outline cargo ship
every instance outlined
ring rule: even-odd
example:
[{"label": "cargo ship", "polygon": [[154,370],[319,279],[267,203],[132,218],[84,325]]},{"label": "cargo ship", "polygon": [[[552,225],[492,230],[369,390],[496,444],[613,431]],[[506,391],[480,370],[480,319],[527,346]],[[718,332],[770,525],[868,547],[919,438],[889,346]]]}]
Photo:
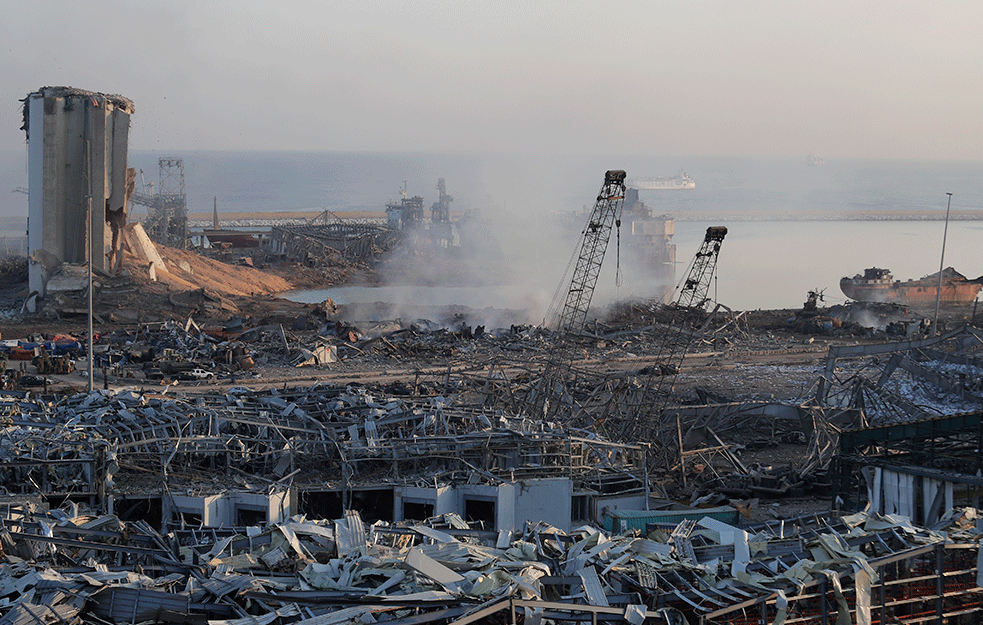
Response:
[{"label": "cargo ship", "polygon": [[[849,298],[863,302],[879,302],[905,304],[934,304],[939,292],[939,273],[935,273],[918,280],[895,281],[889,269],[867,268],[862,275],[858,274],[852,278],[844,277],[840,280],[841,291]],[[971,281],[951,267],[943,269],[940,302],[948,304],[965,304],[974,300],[983,286],[983,277]]]},{"label": "cargo ship", "polygon": [[696,185],[692,178],[684,172],[682,172],[676,176],[657,178],[640,178],[629,180],[627,186],[633,188],[640,190],[675,190],[694,189]]}]

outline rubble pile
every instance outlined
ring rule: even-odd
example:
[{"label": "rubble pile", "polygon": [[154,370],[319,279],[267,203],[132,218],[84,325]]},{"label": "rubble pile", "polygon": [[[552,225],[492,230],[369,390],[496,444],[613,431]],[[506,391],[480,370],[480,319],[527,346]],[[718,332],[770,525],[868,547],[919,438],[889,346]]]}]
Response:
[{"label": "rubble pile", "polygon": [[[222,410],[246,411],[244,430],[268,428],[292,402],[300,409],[296,416],[319,415],[317,428],[302,420],[285,424],[304,433],[297,440],[264,441],[241,457],[263,458],[261,463],[241,461],[238,448],[228,453],[216,442],[201,445],[211,467],[230,467],[275,481],[297,469],[337,481],[341,466],[330,451],[319,464],[305,464],[304,457],[339,440],[371,440],[368,422],[387,418],[376,415],[366,421],[347,417],[402,402],[396,413],[425,414],[439,405],[445,417],[455,412],[472,425],[517,428],[509,415],[544,416],[530,413],[523,400],[549,356],[550,331],[526,325],[487,331],[481,326],[449,327],[424,320],[359,326],[330,319],[333,306],[313,307],[305,323],[254,325],[248,320],[234,317],[222,326],[200,327],[191,319],[113,331],[97,337],[96,364],[122,380],[194,380],[192,370],[235,379],[254,375],[269,376],[277,368],[301,366],[357,372],[365,367],[405,361],[408,370],[376,389],[373,408],[352,408],[352,404],[326,411],[318,402],[335,405],[347,385],[306,387],[232,395],[220,393],[193,399],[159,399],[135,393],[138,403],[188,402],[220,415]],[[803,496],[823,492],[829,483],[825,473],[836,448],[836,429],[933,416],[926,398],[915,404],[911,398],[932,396],[949,410],[975,410],[980,401],[980,367],[972,350],[980,341],[969,331],[920,347],[919,356],[892,356],[886,367],[881,359],[845,361],[843,355],[866,349],[882,355],[888,347],[850,345],[832,348],[832,362],[847,363],[853,377],[803,368],[799,375],[838,382],[826,387],[826,402],[738,401],[699,387],[673,409],[673,422],[641,440],[654,444],[647,470],[631,472],[650,474],[662,489],[686,500],[716,494],[731,498]],[[639,438],[624,436],[625,421],[604,413],[612,399],[611,379],[625,379],[641,388],[653,342],[645,337],[652,329],[611,329],[597,325],[582,345],[583,361],[573,363],[568,387],[571,406],[578,411],[579,419],[566,421],[564,436],[591,437],[630,442]],[[185,441],[181,449],[163,443],[128,465],[135,466],[172,450],[179,465],[192,442],[173,425],[176,416],[139,427]],[[796,457],[756,463],[759,450],[796,448]],[[345,456],[350,478],[369,465],[356,455]],[[380,436],[419,435],[414,415],[407,425]],[[392,447],[382,443],[372,453],[392,455],[390,470],[403,474]],[[128,434],[128,449],[135,454],[143,435]],[[796,353],[818,354],[822,347],[796,347]],[[407,451],[415,466],[410,472],[424,472],[419,458]],[[202,464],[189,463],[189,476],[202,470]],[[190,420],[188,433],[197,435],[198,421]],[[99,480],[93,479],[85,492],[96,491]],[[65,398],[56,406],[68,406],[78,400]],[[283,461],[279,475],[268,472]],[[947,363],[935,369],[926,368],[932,362]],[[892,350],[910,349],[907,341]],[[865,395],[862,406],[850,402]],[[785,370],[763,376],[787,375]],[[748,382],[757,376],[745,371]]]},{"label": "rubble pile", "polygon": [[[386,323],[363,327],[327,320],[331,306],[320,306],[307,319],[317,321],[312,329],[286,329],[281,324],[251,326],[243,319],[201,328],[189,317],[184,323],[145,324],[100,335],[95,346],[97,372],[103,367],[117,382],[202,381],[192,375],[225,376],[234,381],[260,374],[268,386],[276,367],[311,366],[322,370],[350,367],[352,362],[384,364],[397,354],[408,362],[434,363],[426,371],[412,369],[371,392],[342,385],[209,393],[210,381],[204,387],[177,385],[177,389],[206,391],[195,398],[160,396],[140,391],[61,398],[55,408],[72,422],[71,410],[111,410],[99,418],[119,431],[102,435],[112,444],[118,437],[125,442],[119,462],[125,467],[141,467],[150,475],[162,475],[161,458],[170,456],[170,475],[199,475],[207,485],[213,476],[229,470],[253,473],[274,482],[298,470],[304,480],[338,484],[343,474],[349,479],[378,475],[377,458],[389,458],[386,470],[405,477],[443,470],[471,472],[473,466],[494,472],[507,465],[460,451],[468,448],[467,436],[506,456],[517,439],[511,434],[489,438],[488,430],[529,431],[534,427],[559,427],[530,412],[524,400],[549,354],[551,332],[530,325],[485,332],[483,328],[465,325],[456,330],[425,321]],[[774,494],[811,493],[826,482],[823,472],[835,448],[818,440],[827,440],[824,424],[830,416],[802,408],[777,413],[768,403],[723,403],[706,393],[694,403],[723,407],[679,413],[684,449],[676,444],[676,425],[643,442],[658,442],[659,457],[646,468],[630,467],[637,483],[656,473],[661,486],[686,500],[707,495],[713,487],[740,499],[772,490]],[[611,399],[610,374],[600,374],[590,367],[599,357],[585,350],[595,350],[615,339],[589,339],[568,389],[582,416],[561,429],[547,429],[540,434],[567,439],[607,439],[634,449],[637,438],[626,438],[618,419],[595,420]],[[795,463],[796,480],[788,476],[790,462],[747,467],[741,459],[747,450],[788,440],[809,453]],[[430,460],[403,442],[390,442],[421,435],[446,437],[430,452],[460,459],[452,470],[428,464]],[[620,375],[630,381],[644,375],[644,356],[605,352],[608,362],[624,368]],[[641,332],[618,330],[626,350],[646,341]],[[343,462],[335,455],[338,443],[360,442],[372,453],[363,459],[364,449],[344,449]],[[446,429],[440,432],[419,428],[436,413]],[[255,438],[272,427],[290,432],[290,436]],[[433,354],[446,350],[449,355],[439,361]]]},{"label": "rubble pile", "polygon": [[496,484],[525,477],[574,479],[585,484],[601,482],[605,475],[627,475],[642,484],[642,447],[608,442],[594,435],[557,424],[474,409],[455,407],[444,398],[380,397],[365,388],[319,386],[252,392],[241,389],[186,398],[130,392],[97,391],[65,397],[57,402],[29,398],[7,398],[0,406],[6,426],[0,448],[2,485],[9,493],[39,493],[49,496],[89,496],[100,502],[133,494],[131,488],[158,490],[186,483],[200,490],[220,490],[227,477],[245,475],[255,482],[289,487],[294,481],[338,489],[377,482],[381,474],[391,483],[451,484],[461,482]]},{"label": "rubble pile", "polygon": [[853,409],[861,413],[861,426],[873,426],[921,420],[944,415],[978,411],[983,403],[983,333],[970,325],[938,336],[867,345],[845,345],[831,348],[827,357],[826,366],[816,393],[816,400],[821,405]]},{"label": "rubble pile", "polygon": [[0,590],[2,622],[167,622],[339,624],[348,623],[468,623],[473,622],[622,620],[639,625],[646,621],[659,623],[870,622],[871,613],[903,622],[927,614],[939,619],[975,611],[983,602],[975,579],[979,534],[975,508],[957,510],[932,528],[915,527],[900,517],[859,514],[839,518],[812,517],[742,529],[699,514],[673,525],[610,534],[588,526],[566,531],[536,522],[514,534],[476,531],[453,513],[414,523],[364,523],[353,510],[333,521],[295,518],[265,528],[179,529],[162,535],[143,522],[124,523],[113,515],[89,516],[76,506],[52,510],[22,502],[8,505],[0,521]]}]

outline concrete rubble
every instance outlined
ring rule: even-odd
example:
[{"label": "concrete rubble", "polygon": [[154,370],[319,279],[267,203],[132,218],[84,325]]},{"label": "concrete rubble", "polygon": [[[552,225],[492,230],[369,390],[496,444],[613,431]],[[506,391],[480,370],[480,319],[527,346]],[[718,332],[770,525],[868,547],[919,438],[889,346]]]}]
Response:
[{"label": "concrete rubble", "polygon": [[[328,302],[294,323],[259,323],[238,317],[216,326],[187,319],[105,332],[97,340],[96,361],[117,383],[131,380],[131,388],[52,396],[35,390],[7,391],[0,402],[3,514],[0,620],[58,622],[370,623],[626,620],[633,623],[925,622],[971,614],[982,608],[977,581],[978,535],[975,508],[936,504],[919,527],[900,515],[906,500],[881,494],[871,512],[841,517],[832,513],[746,525],[739,515],[770,500],[834,493],[828,473],[837,460],[839,433],[877,423],[903,423],[930,413],[896,408],[889,411],[849,389],[878,388],[880,397],[913,397],[890,381],[915,378],[923,389],[933,384],[938,403],[956,405],[944,392],[975,406],[978,332],[969,328],[933,339],[857,345],[784,347],[789,353],[826,355],[827,365],[801,369],[810,379],[800,401],[734,400],[710,387],[692,387],[671,410],[676,423],[640,443],[620,438],[617,423],[543,419],[523,412],[521,399],[549,357],[551,332],[523,325],[489,331],[467,320],[362,323],[337,321]],[[570,398],[585,417],[605,405],[611,379],[642,379],[658,323],[590,326],[583,361],[572,361]],[[175,378],[198,366],[233,380],[301,364],[328,373],[359,362],[431,364],[379,384],[271,386],[262,391]],[[711,359],[751,340],[741,317],[720,319],[725,328],[700,334],[697,357]],[[784,443],[807,450],[793,462],[752,463],[753,450]],[[84,340],[65,337],[15,345],[20,351],[81,349]],[[611,370],[601,375],[590,359],[603,359]]]},{"label": "concrete rubble", "polygon": [[[449,396],[389,395],[383,388],[313,386],[259,391],[240,389],[170,397],[168,393],[95,391],[56,399],[10,392],[0,405],[4,420],[0,475],[7,494],[0,538],[6,621],[79,622],[323,622],[464,623],[514,618],[554,621],[617,620],[681,623],[808,622],[867,622],[877,610],[909,623],[920,613],[957,615],[978,608],[976,572],[978,532],[975,509],[958,510],[923,528],[894,515],[812,516],[741,527],[736,508],[656,509],[645,469],[646,447],[608,441],[592,432],[495,409],[456,404]],[[729,464],[733,475],[754,476],[736,448],[720,439],[719,432],[765,430],[760,424],[803,419],[769,404],[680,408],[681,419],[694,424],[680,463]],[[366,496],[381,485],[398,501],[388,517],[366,524],[350,505],[373,509]],[[482,507],[455,509],[447,493],[495,493],[495,512],[480,521]],[[562,510],[517,510],[558,489],[573,495]],[[201,349],[190,325],[168,328],[172,349]],[[703,483],[703,491],[726,493],[734,485],[723,476]],[[745,487],[762,497],[783,485],[760,480]],[[147,501],[159,501],[159,525],[143,519]],[[811,467],[830,459],[832,442],[817,446]],[[569,508],[579,495],[592,510],[580,517]],[[337,515],[325,515],[325,496],[336,497]],[[508,500],[511,487],[538,495]],[[46,502],[66,501],[62,508],[46,512]],[[945,576],[944,597],[932,589]],[[470,392],[463,375],[455,392]]]},{"label": "concrete rubble", "polygon": [[[981,341],[970,328],[936,339],[922,339],[914,357],[902,357],[912,349],[912,342],[835,347],[830,350],[825,374],[806,368],[802,375],[813,376],[813,389],[825,386],[824,399],[806,392],[797,402],[777,402],[770,399],[733,401],[722,393],[697,388],[672,410],[677,422],[643,437],[660,456],[647,469],[669,494],[693,500],[715,492],[737,498],[770,497],[824,492],[829,483],[825,472],[835,451],[837,430],[931,417],[924,391],[931,384],[936,403],[951,410],[973,410],[980,405],[980,368],[971,352]],[[343,371],[353,363],[373,363],[383,368],[394,363],[431,363],[385,386],[384,392],[425,402],[440,396],[452,397],[455,404],[515,415],[524,414],[523,399],[549,355],[552,332],[535,326],[514,326],[488,331],[463,316],[435,323],[427,320],[364,323],[333,320],[334,305],[328,301],[291,323],[256,325],[256,321],[234,317],[222,325],[202,326],[190,318],[100,334],[95,349],[96,371],[118,382],[147,386],[178,382],[177,389],[203,384],[186,373],[199,368],[233,382],[267,375],[277,367],[308,367]],[[574,361],[568,391],[581,416],[567,423],[618,442],[640,440],[619,421],[602,422],[597,419],[611,403],[610,381],[618,378],[639,386],[644,378],[651,346],[645,336],[659,329],[652,312],[648,324],[592,325],[588,330],[591,355],[585,350],[583,368]],[[809,450],[796,464],[776,467],[750,466],[741,459],[745,450],[783,443],[804,444]],[[711,338],[694,356],[727,354],[713,343],[726,331],[736,340],[747,331],[727,320],[728,329],[702,335]],[[37,341],[21,341],[9,352],[29,353],[43,345],[52,355],[64,353]],[[877,360],[866,365],[857,356],[893,354],[886,364]],[[598,374],[589,361],[608,362],[609,374]],[[794,353],[825,353],[826,347],[798,347]],[[857,372],[843,382],[844,356]],[[913,403],[909,397],[921,392],[923,399]],[[77,354],[84,341],[73,339]],[[925,368],[933,362],[945,363],[935,368]]]}]

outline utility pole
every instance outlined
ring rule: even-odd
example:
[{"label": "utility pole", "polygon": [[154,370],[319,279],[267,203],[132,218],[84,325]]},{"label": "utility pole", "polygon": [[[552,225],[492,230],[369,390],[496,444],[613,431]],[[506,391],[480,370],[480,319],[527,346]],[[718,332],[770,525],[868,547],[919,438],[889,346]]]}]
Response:
[{"label": "utility pole", "polygon": [[937,293],[933,326],[933,335],[938,335],[938,323],[941,291],[942,287],[942,275],[944,264],[944,256],[948,222],[951,203],[952,193],[947,192],[947,207],[945,221],[944,233],[942,245]]},{"label": "utility pole", "polygon": [[90,394],[93,389],[94,376],[93,369],[93,250],[93,234],[92,223],[93,213],[91,140],[88,133],[89,123],[89,118],[92,114],[89,99],[86,99],[85,110],[84,172],[86,188],[86,225],[85,234],[87,277],[87,343],[88,377],[87,390]]},{"label": "utility pole", "polygon": [[93,367],[93,301],[92,238],[91,228],[92,210],[92,198],[91,193],[87,197],[87,226],[86,230],[87,256],[87,307],[88,311],[87,318],[87,341],[88,379],[87,390],[91,393],[93,389],[94,374]]}]

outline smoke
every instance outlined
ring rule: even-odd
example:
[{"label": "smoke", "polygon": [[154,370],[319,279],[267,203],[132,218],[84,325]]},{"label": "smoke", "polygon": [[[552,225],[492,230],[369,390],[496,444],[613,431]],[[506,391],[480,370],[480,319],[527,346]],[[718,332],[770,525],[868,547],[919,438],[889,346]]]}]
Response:
[{"label": "smoke", "polygon": [[[604,171],[595,172],[591,192],[583,192],[583,180],[571,185],[574,173],[560,168],[546,168],[535,157],[487,157],[482,163],[479,197],[467,198],[455,190],[455,180],[446,178],[447,192],[456,198],[450,209],[454,220],[454,246],[444,247],[424,227],[408,235],[406,244],[380,268],[384,283],[397,288],[386,289],[387,299],[394,299],[395,312],[410,314],[424,304],[448,306],[458,304],[470,309],[466,317],[492,328],[504,323],[549,323],[548,313],[562,304],[571,279],[570,271],[577,258],[582,231],[586,227],[598,190],[602,186]],[[660,297],[673,276],[666,277],[667,259],[652,257],[651,250],[642,244],[642,227],[633,235],[633,223],[645,217],[627,205],[620,228],[613,229],[592,304],[597,310],[623,299]],[[423,195],[427,218],[437,194]]]}]

